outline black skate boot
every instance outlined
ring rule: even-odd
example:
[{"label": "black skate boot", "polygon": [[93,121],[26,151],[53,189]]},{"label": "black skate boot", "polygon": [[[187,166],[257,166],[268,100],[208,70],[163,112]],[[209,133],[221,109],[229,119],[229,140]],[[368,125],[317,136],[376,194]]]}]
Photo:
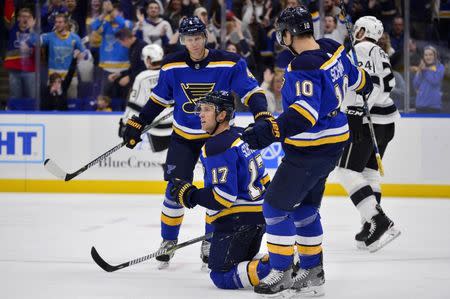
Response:
[{"label": "black skate boot", "polygon": [[369,221],[370,225],[369,236],[364,242],[371,253],[377,251],[392,241],[399,236],[401,232],[394,227],[394,222],[387,217],[384,213],[380,206],[377,205],[377,209],[379,213],[376,215]]},{"label": "black skate boot", "polygon": [[[158,269],[164,269],[168,267],[170,259],[174,256],[174,252],[171,252],[173,253],[157,256],[155,259],[159,262],[158,267]],[[160,246],[159,250],[166,249],[172,247],[176,245],[178,240],[177,239],[175,240],[163,240]]]},{"label": "black skate boot", "polygon": [[364,222],[360,232],[355,235],[356,245],[358,249],[367,250],[367,248],[364,242],[365,241],[366,241],[370,233],[370,228],[371,226],[369,222]]},{"label": "black skate boot", "polygon": [[292,275],[293,275],[293,271],[292,266],[286,270],[282,271],[280,270],[272,269],[266,277],[262,279],[258,285],[254,287],[254,292],[261,295],[265,297],[278,298],[290,297],[290,289],[294,283]]},{"label": "black skate boot", "polygon": [[308,269],[301,269],[297,263],[294,267],[294,273],[293,277],[294,283],[291,289],[294,293],[302,296],[311,297],[321,296],[324,295],[324,287],[325,281],[322,256],[321,255],[321,260],[319,265],[315,267]]},{"label": "black skate boot", "polygon": [[200,257],[202,261],[202,265],[201,270],[205,272],[209,272],[208,265],[209,256],[210,248],[211,244],[210,241],[204,240],[201,244],[201,248]]}]

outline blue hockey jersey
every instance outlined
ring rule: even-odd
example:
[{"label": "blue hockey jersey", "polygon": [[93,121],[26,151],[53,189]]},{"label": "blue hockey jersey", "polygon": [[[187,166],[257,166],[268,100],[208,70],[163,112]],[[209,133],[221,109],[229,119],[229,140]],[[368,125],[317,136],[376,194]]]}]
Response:
[{"label": "blue hockey jersey", "polygon": [[330,39],[322,39],[317,41],[321,49],[304,51],[293,60],[288,66],[284,78],[284,83],[282,88],[283,104],[284,113],[276,120],[279,124],[284,143],[284,147],[305,153],[311,153],[315,154],[329,150],[349,139],[349,130],[346,115],[339,110],[347,89],[358,90],[365,86],[365,73],[351,63],[345,52],[344,46]]},{"label": "blue hockey jersey", "polygon": [[[257,81],[248,69],[245,61],[235,54],[219,50],[209,49],[209,53],[205,59],[199,62],[195,62],[191,60],[187,51],[182,51],[167,56],[161,69],[157,86],[154,87],[150,96],[150,100],[144,108],[141,114],[146,119],[154,119],[155,110],[159,113],[165,107],[174,106],[174,120],[173,124],[174,132],[186,139],[199,139],[209,137],[207,133],[202,130],[199,117],[194,114],[195,103],[209,92],[216,90],[234,91],[241,99],[244,105],[249,106],[254,114],[260,111],[265,111],[267,107],[264,91],[259,86]],[[256,108],[252,108],[252,103],[264,103]]]},{"label": "blue hockey jersey", "polygon": [[[262,206],[265,190],[264,185],[270,180],[263,163],[263,160],[259,151],[251,150],[247,144],[240,139],[239,128],[231,127],[230,129],[208,139],[202,149],[200,158],[204,168],[204,178],[205,188],[211,190],[210,202],[215,202],[207,204],[207,215],[206,219],[207,223],[212,223],[218,219],[230,215],[234,215],[238,213],[246,213],[245,220],[255,223],[263,223],[262,214]],[[219,209],[211,209],[211,207],[222,207]]]}]

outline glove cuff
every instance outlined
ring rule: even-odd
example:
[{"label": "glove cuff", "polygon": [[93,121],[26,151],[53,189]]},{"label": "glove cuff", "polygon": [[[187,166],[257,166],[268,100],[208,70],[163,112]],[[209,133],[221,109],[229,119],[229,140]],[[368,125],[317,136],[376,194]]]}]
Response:
[{"label": "glove cuff", "polygon": [[254,116],[255,121],[256,120],[261,119],[273,118],[274,117],[271,112],[266,111],[262,111],[258,113]]},{"label": "glove cuff", "polygon": [[141,130],[143,128],[143,124],[141,123],[139,118],[131,117],[133,118],[128,119],[126,124],[129,126],[130,126],[138,130]]},{"label": "glove cuff", "polygon": [[180,204],[184,206],[184,207],[191,208],[195,206],[195,204],[188,201],[185,202],[185,199],[189,199],[192,192],[196,190],[198,188],[191,184],[184,184],[180,189],[177,196],[178,196],[177,200]]}]

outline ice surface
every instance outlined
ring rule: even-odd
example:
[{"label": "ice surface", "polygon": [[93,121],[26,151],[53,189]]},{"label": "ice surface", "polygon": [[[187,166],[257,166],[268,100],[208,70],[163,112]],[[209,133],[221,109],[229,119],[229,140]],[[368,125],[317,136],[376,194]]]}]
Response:
[{"label": "ice surface", "polygon": [[[105,272],[91,260],[90,249],[93,244],[108,263],[117,264],[148,254],[156,250],[160,244],[159,227],[161,197],[144,195],[114,195],[22,194],[0,193],[0,299],[33,298],[59,299],[72,298],[124,298],[128,299],[155,298],[259,298],[250,290],[225,291],[216,289],[209,280],[208,274],[200,271],[199,243],[180,250],[175,256],[169,269],[160,271],[153,260],[111,273]],[[393,198],[385,199],[382,203],[386,212],[396,223],[403,233],[399,238],[375,254],[356,250],[353,239],[360,227],[359,215],[348,198],[328,197],[323,200],[322,217],[324,225],[324,256],[326,279],[326,298],[408,298],[450,298],[450,200],[429,199]],[[187,211],[180,236],[180,242],[201,235],[203,231],[204,210],[198,209]]]}]

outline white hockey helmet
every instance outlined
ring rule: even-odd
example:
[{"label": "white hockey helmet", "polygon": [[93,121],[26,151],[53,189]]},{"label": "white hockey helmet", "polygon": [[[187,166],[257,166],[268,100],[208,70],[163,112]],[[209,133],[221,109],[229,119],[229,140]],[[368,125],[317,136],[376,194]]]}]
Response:
[{"label": "white hockey helmet", "polygon": [[[382,35],[384,30],[382,22],[375,17],[373,16],[364,16],[360,18],[359,18],[354,25],[353,30],[353,36],[355,41],[360,41],[365,38],[369,38],[375,41],[376,43],[380,39]],[[357,39],[357,34],[361,29],[365,30],[364,34],[358,38]]]},{"label": "white hockey helmet", "polygon": [[145,64],[147,68],[149,68],[149,64],[148,63],[147,58],[150,58],[152,64],[153,63],[161,61],[162,61],[164,54],[162,47],[156,44],[146,45],[142,50],[141,57]]}]

